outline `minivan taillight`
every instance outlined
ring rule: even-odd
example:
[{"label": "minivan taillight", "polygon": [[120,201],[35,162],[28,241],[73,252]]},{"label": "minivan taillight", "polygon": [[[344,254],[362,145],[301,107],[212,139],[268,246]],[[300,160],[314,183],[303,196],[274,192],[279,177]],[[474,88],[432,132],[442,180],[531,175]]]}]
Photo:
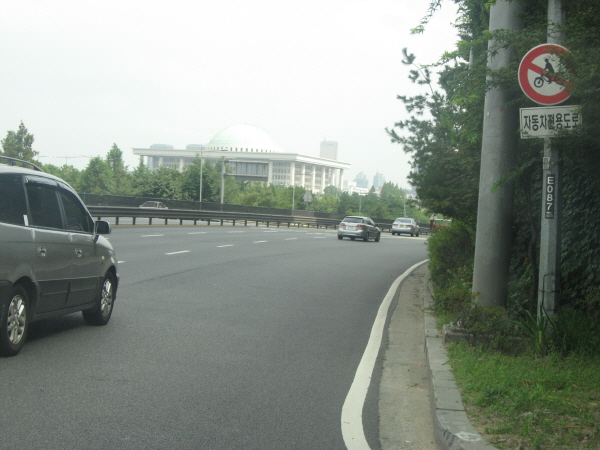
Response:
[{"label": "minivan taillight", "polygon": [[363,224],[357,224],[356,227],[365,227],[365,225]]}]

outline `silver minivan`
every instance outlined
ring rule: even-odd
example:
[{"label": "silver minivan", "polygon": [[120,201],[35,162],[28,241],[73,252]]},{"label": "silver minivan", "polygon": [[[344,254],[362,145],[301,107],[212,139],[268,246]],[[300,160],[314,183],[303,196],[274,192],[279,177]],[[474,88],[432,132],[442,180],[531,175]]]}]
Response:
[{"label": "silver minivan", "polygon": [[105,325],[111,317],[119,280],[116,256],[111,244],[103,235],[110,234],[111,228],[107,221],[94,221],[79,197],[69,185],[59,178],[43,172],[35,165],[0,155],[0,354],[7,356],[17,355],[26,340],[29,324],[34,321],[55,316],[82,311],[85,322],[92,325]]}]

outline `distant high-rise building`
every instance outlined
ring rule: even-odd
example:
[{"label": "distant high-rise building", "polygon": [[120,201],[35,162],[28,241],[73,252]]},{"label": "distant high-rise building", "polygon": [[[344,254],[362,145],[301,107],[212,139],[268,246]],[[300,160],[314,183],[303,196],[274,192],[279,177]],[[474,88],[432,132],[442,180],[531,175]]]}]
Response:
[{"label": "distant high-rise building", "polygon": [[384,184],[386,180],[385,179],[384,175],[377,172],[374,177],[373,184],[374,188],[376,189],[380,189]]},{"label": "distant high-rise building", "polygon": [[338,143],[335,141],[331,141],[323,140],[320,145],[320,158],[328,159],[333,160],[338,160]]},{"label": "distant high-rise building", "polygon": [[363,172],[359,172],[354,180],[356,184],[356,187],[361,188],[369,189],[369,181],[367,177]]}]

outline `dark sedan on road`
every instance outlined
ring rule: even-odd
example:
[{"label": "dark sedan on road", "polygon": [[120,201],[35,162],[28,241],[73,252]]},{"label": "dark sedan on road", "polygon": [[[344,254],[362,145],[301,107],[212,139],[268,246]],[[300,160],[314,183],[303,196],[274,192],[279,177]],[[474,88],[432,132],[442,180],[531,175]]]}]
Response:
[{"label": "dark sedan on road", "polygon": [[374,238],[375,242],[380,242],[381,231],[371,218],[363,216],[346,216],[340,224],[338,230],[338,239],[341,240],[345,237],[349,237],[352,241],[360,237],[364,242]]}]

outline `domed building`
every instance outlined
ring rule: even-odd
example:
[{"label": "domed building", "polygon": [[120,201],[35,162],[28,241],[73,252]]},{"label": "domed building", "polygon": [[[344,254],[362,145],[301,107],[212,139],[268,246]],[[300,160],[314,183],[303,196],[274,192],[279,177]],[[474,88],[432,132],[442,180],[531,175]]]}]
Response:
[{"label": "domed building", "polygon": [[188,144],[185,149],[177,149],[169,145],[152,145],[148,148],[133,148],[133,154],[142,156],[149,170],[155,170],[162,166],[177,169],[182,171],[198,157],[213,162],[225,160],[230,174],[240,180],[248,180],[287,186],[301,186],[315,193],[322,193],[325,187],[332,185],[342,188],[344,170],[350,169],[351,165],[336,160],[284,152],[274,139],[261,128],[247,124],[231,125],[220,131],[206,144]]},{"label": "domed building", "polygon": [[262,129],[258,127],[246,124],[240,124],[227,127],[216,134],[206,146],[208,150],[236,151],[247,152],[281,152],[280,148],[272,137]]}]

